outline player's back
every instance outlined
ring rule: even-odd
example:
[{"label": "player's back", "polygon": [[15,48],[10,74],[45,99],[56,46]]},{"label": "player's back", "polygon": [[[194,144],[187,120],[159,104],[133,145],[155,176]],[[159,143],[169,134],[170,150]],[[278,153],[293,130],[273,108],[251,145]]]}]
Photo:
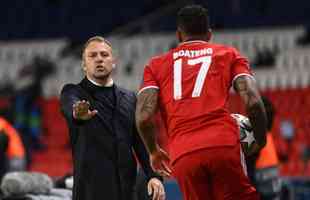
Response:
[{"label": "player's back", "polygon": [[247,60],[241,57],[235,49],[221,45],[200,41],[192,41],[183,43],[176,48],[161,56],[153,58],[148,66],[156,81],[159,88],[160,107],[168,130],[170,147],[170,151],[173,159],[186,152],[201,148],[228,145],[233,145],[238,141],[237,127],[225,106],[229,95],[229,91],[235,76],[244,72],[238,68],[234,66],[236,62],[241,62],[248,67]]}]

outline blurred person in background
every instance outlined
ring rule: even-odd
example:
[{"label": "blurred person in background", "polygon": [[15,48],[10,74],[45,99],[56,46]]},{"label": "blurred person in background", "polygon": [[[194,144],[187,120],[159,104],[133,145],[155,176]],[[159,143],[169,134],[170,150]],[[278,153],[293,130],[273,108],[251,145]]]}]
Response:
[{"label": "blurred person in background", "polygon": [[60,100],[62,112],[68,124],[70,135],[74,165],[74,171],[73,200],[99,200],[103,199],[116,200],[133,200],[134,189],[137,173],[137,164],[134,155],[135,153],[147,178],[148,194],[153,197],[153,200],[165,200],[165,193],[163,185],[161,181],[161,177],[152,170],[147,153],[142,141],[137,132],[135,124],[135,115],[136,97],[134,92],[128,91],[117,86],[114,82],[112,77],[112,73],[115,67],[115,59],[113,55],[112,45],[105,38],[96,36],[89,39],[86,43],[82,52],[82,66],[86,76],[79,84],[68,84],[63,87]]},{"label": "blurred person in background", "polygon": [[8,136],[5,134],[4,133],[0,133],[0,182],[7,171],[7,165],[6,167],[7,160],[6,151],[7,153],[8,141]]},{"label": "blurred person in background", "polygon": [[[143,82],[139,91],[136,112],[136,119],[139,132],[148,150],[152,167],[159,173],[169,176],[171,172],[169,162],[172,167],[173,174],[176,178],[185,200],[219,200],[232,199],[255,200],[260,198],[246,175],[243,164],[245,164],[240,152],[239,132],[235,122],[226,107],[231,85],[241,97],[246,106],[248,116],[254,129],[254,136],[257,142],[252,153],[256,152],[264,146],[266,141],[266,116],[263,104],[250,69],[248,60],[244,57],[234,48],[218,44],[210,43],[211,33],[207,9],[197,5],[183,7],[179,12],[177,18],[177,29],[176,34],[180,43],[177,47],[162,55],[154,57],[150,60],[144,69]],[[154,116],[159,108],[161,112],[168,130],[169,157],[156,141]]]},{"label": "blurred person in background", "polygon": [[1,137],[0,141],[1,161],[0,165],[1,171],[1,178],[6,172],[11,171],[21,171],[26,170],[26,161],[24,145],[23,144],[19,134],[13,126],[4,118],[0,117],[0,137]]},{"label": "blurred person in background", "polygon": [[275,112],[274,107],[271,102],[267,97],[262,97],[263,102],[265,107],[268,121],[267,122],[267,131],[268,129],[267,137],[266,146],[257,153],[247,158],[247,164],[248,174],[251,179],[256,187],[257,190],[261,195],[262,200],[276,200],[280,199],[281,185],[279,174],[279,161],[271,130],[272,130]]},{"label": "blurred person in background", "polygon": [[26,149],[27,161],[28,166],[31,161],[31,154],[33,150],[44,150],[45,146],[41,139],[41,135],[43,131],[42,122],[42,110],[40,102],[40,98],[42,97],[42,88],[43,80],[50,75],[55,71],[55,65],[49,59],[37,56],[33,58],[32,62],[29,64],[24,66],[19,72],[18,76],[18,80],[15,85],[15,95],[14,95],[12,108],[13,110],[13,122],[14,126],[18,131],[21,135],[21,137]]}]

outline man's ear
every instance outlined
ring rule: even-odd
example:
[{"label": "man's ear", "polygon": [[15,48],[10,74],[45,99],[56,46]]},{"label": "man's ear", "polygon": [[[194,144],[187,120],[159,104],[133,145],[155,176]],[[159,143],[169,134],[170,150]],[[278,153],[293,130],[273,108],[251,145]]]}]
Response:
[{"label": "man's ear", "polygon": [[118,61],[119,60],[115,57],[113,57],[112,64],[112,68],[115,69]]}]

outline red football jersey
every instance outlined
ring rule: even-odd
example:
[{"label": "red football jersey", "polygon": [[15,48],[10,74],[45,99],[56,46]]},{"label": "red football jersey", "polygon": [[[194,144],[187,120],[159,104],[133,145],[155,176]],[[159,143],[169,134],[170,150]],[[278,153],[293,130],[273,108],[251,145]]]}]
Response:
[{"label": "red football jersey", "polygon": [[159,102],[160,108],[168,133],[168,139],[170,159],[174,161],[180,156],[186,153],[203,148],[219,146],[235,145],[239,140],[238,128],[226,107],[230,89],[234,80],[241,75],[248,75],[252,77],[248,60],[240,55],[236,49],[227,46],[200,41],[190,41],[179,44],[179,46],[163,55],[152,58],[145,68],[143,80],[139,93],[148,88],[155,88],[159,89]]}]

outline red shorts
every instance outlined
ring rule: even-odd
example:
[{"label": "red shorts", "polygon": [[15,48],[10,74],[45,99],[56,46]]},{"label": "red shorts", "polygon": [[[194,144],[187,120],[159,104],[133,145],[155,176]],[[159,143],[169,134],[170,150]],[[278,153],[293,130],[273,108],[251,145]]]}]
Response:
[{"label": "red shorts", "polygon": [[175,161],[172,167],[173,169],[173,174],[176,178],[182,192],[185,200],[258,200],[260,199],[255,189],[250,183],[250,181],[245,173],[243,162],[241,162],[240,145],[234,146],[218,147],[202,149],[184,155]]}]

